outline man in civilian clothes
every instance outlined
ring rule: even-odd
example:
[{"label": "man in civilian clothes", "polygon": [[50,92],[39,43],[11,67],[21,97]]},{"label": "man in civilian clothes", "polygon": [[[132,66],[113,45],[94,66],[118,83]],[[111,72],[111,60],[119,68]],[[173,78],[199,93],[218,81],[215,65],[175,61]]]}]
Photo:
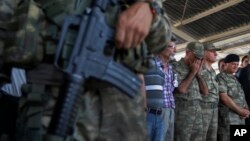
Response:
[{"label": "man in civilian clothes", "polygon": [[[249,108],[250,106],[250,51],[249,51],[247,56],[248,62],[247,66],[245,66],[245,67],[241,69],[241,74],[240,72],[239,77],[238,79],[241,84],[245,95],[246,101],[248,105]],[[250,125],[250,118],[246,118],[246,125]]]},{"label": "man in civilian clothes", "polygon": [[144,77],[145,79],[146,90],[147,100],[147,106],[146,110],[147,114],[147,128],[151,141],[164,141],[165,139],[169,141],[173,141],[174,136],[174,113],[175,103],[173,95],[173,91],[177,84],[176,76],[173,71],[172,65],[169,63],[171,55],[172,57],[176,50],[175,42],[176,40],[174,36],[172,36],[171,40],[168,44],[167,48],[164,49],[160,54],[153,58],[152,63],[155,66],[151,70],[146,73]]}]

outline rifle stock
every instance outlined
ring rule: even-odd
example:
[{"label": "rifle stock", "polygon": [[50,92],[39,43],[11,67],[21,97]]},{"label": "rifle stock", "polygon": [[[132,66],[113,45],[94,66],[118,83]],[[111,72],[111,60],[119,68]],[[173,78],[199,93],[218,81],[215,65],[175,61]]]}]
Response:
[{"label": "rifle stock", "polygon": [[141,83],[138,76],[120,64],[116,63],[113,59],[113,54],[109,55],[104,53],[108,42],[113,42],[114,38],[115,30],[108,26],[105,20],[105,10],[108,4],[118,4],[118,0],[95,0],[93,5],[89,8],[85,10],[84,14],[80,15],[73,15],[66,18],[62,30],[55,59],[55,65],[60,69],[59,61],[63,48],[66,36],[70,30],[74,30],[78,32],[76,38],[69,60],[66,66],[63,70],[67,77],[64,85],[60,91],[59,95],[49,128],[48,133],[62,137],[65,137],[73,134],[73,128],[76,117],[81,95],[84,91],[83,87],[86,80],[91,77],[105,81],[115,86],[130,97],[134,97],[138,92]]}]

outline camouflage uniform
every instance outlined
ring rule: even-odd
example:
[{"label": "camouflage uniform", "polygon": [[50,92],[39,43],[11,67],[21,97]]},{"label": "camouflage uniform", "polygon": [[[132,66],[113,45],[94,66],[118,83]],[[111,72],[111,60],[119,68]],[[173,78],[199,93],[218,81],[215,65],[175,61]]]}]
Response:
[{"label": "camouflage uniform", "polygon": [[[5,63],[13,64],[20,67],[29,68],[28,77],[28,85],[23,86],[24,97],[20,104],[21,111],[19,120],[21,133],[18,140],[40,140],[39,136],[45,132],[42,127],[47,127],[50,120],[51,113],[55,102],[53,99],[57,98],[59,87],[62,81],[62,76],[51,64],[51,56],[54,55],[56,43],[55,39],[58,35],[58,30],[62,23],[63,16],[74,12],[74,8],[75,1],[57,1],[60,3],[54,7],[48,7],[54,4],[38,0],[25,0],[22,3],[12,0],[1,1],[0,20],[6,25],[0,28],[7,32],[0,32],[1,41],[0,48],[5,47],[4,52]],[[137,140],[143,141],[147,140],[144,112],[142,102],[142,97],[139,93],[133,100],[129,98],[113,86],[104,82],[97,80],[90,80],[86,85],[86,91],[82,97],[82,102],[75,128],[74,137],[78,140],[85,140],[90,141],[97,140],[122,141]],[[150,32],[145,41],[149,47],[148,51],[152,53],[156,53],[164,49],[171,36],[170,23],[166,15],[157,15],[154,19]],[[35,34],[28,34],[30,39],[28,44],[22,43],[23,46],[19,46],[12,48],[11,37],[6,37],[8,30],[9,25],[7,19],[15,18],[20,21],[22,18],[21,12],[15,9],[26,6],[30,1],[33,3],[29,10],[32,11],[28,17],[31,21],[24,31],[31,33],[36,33],[37,36],[31,36]],[[24,51],[22,47],[27,48],[31,53],[20,55],[20,52]],[[27,32],[20,31],[13,34],[19,36],[21,36]],[[59,14],[60,15],[51,18],[52,14]],[[41,2],[39,8],[35,2]],[[39,22],[37,17],[38,15],[42,16]],[[32,59],[28,60],[26,59],[31,56]],[[38,29],[35,25],[40,24]],[[90,1],[83,1],[84,4]],[[20,62],[22,58],[25,62]],[[78,9],[84,9],[82,6]],[[17,42],[23,40],[14,40]],[[161,0],[156,1],[161,3]],[[72,44],[69,41],[69,46]],[[3,16],[10,16],[6,18]],[[11,58],[12,55],[16,57]],[[40,8],[44,8],[42,11]],[[19,57],[19,59],[14,58]]]},{"label": "camouflage uniform", "polygon": [[[224,72],[217,74],[217,78],[219,83],[219,92],[222,93],[227,93],[227,94],[235,103],[236,104],[242,108],[246,106],[244,93],[242,89],[240,84],[234,75],[228,74]],[[233,124],[236,125],[243,125],[245,124],[245,120],[243,119],[236,113],[220,102],[219,105],[219,110],[218,135],[218,139],[224,141],[229,141],[230,133],[229,127]]]},{"label": "camouflage uniform", "polygon": [[[77,140],[90,141],[98,140],[109,141],[144,141],[148,140],[146,129],[146,123],[145,114],[142,95],[138,94],[134,99],[130,99],[115,88],[108,84],[104,84],[100,82],[102,87],[88,90],[83,96],[82,109],[78,116],[77,125],[75,129],[75,137]],[[171,36],[168,35],[166,36],[166,29],[169,29],[169,23],[165,24],[159,19],[161,17],[156,17],[148,37],[146,38],[146,42],[149,47],[149,52],[156,53],[164,49]],[[161,30],[157,29],[163,24],[165,29]],[[166,21],[170,22],[168,21],[168,20],[165,14]],[[161,0],[157,1],[161,3]],[[169,39],[163,39],[166,37]],[[160,36],[164,38],[159,38]]]},{"label": "camouflage uniform", "polygon": [[201,73],[202,76],[208,85],[209,93],[207,96],[202,95],[202,100],[201,104],[203,116],[203,123],[204,137],[203,135],[204,140],[209,141],[217,141],[217,137],[218,119],[218,103],[219,99],[218,88],[218,83],[216,79],[216,73],[214,69],[209,70],[205,68],[204,67]]},{"label": "camouflage uniform", "polygon": [[[202,141],[203,130],[202,117],[202,113],[201,109],[200,102],[202,99],[199,88],[198,82],[196,78],[194,78],[191,84],[187,93],[183,94],[181,94],[177,92],[174,93],[176,103],[175,116],[175,131],[174,135],[175,141]],[[178,77],[178,82],[182,82],[186,77],[190,71],[189,66],[186,65],[183,58],[181,60],[176,63],[173,64],[174,68],[175,71]]]}]

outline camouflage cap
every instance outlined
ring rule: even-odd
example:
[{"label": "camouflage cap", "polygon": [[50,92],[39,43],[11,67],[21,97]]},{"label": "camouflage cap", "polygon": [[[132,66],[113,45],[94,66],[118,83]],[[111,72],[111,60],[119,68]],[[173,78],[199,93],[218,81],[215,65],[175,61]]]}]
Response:
[{"label": "camouflage cap", "polygon": [[210,43],[206,43],[208,44],[204,44],[204,49],[207,50],[212,50],[219,51],[220,49],[215,47],[214,44]]},{"label": "camouflage cap", "polygon": [[204,48],[203,44],[202,44],[198,42],[191,42],[187,45],[187,49],[193,52],[196,57],[200,59],[202,59],[204,55]]}]

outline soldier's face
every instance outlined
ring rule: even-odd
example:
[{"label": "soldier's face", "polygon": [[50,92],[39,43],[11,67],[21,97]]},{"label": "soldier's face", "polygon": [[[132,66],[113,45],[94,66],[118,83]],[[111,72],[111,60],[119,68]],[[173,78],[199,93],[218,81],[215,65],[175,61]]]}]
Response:
[{"label": "soldier's face", "polygon": [[191,55],[189,59],[191,64],[196,61],[199,60],[203,59],[204,58],[200,58],[195,55],[194,52],[191,51]]},{"label": "soldier's face", "polygon": [[224,69],[225,64],[222,60],[219,64],[219,70],[221,73]]},{"label": "soldier's face", "polygon": [[225,63],[225,71],[231,74],[235,73],[237,71],[239,64],[239,62],[231,62],[229,63]]},{"label": "soldier's face", "polygon": [[207,62],[208,61],[212,63],[216,62],[216,60],[217,54],[215,50],[205,50],[205,54],[204,58]]}]

